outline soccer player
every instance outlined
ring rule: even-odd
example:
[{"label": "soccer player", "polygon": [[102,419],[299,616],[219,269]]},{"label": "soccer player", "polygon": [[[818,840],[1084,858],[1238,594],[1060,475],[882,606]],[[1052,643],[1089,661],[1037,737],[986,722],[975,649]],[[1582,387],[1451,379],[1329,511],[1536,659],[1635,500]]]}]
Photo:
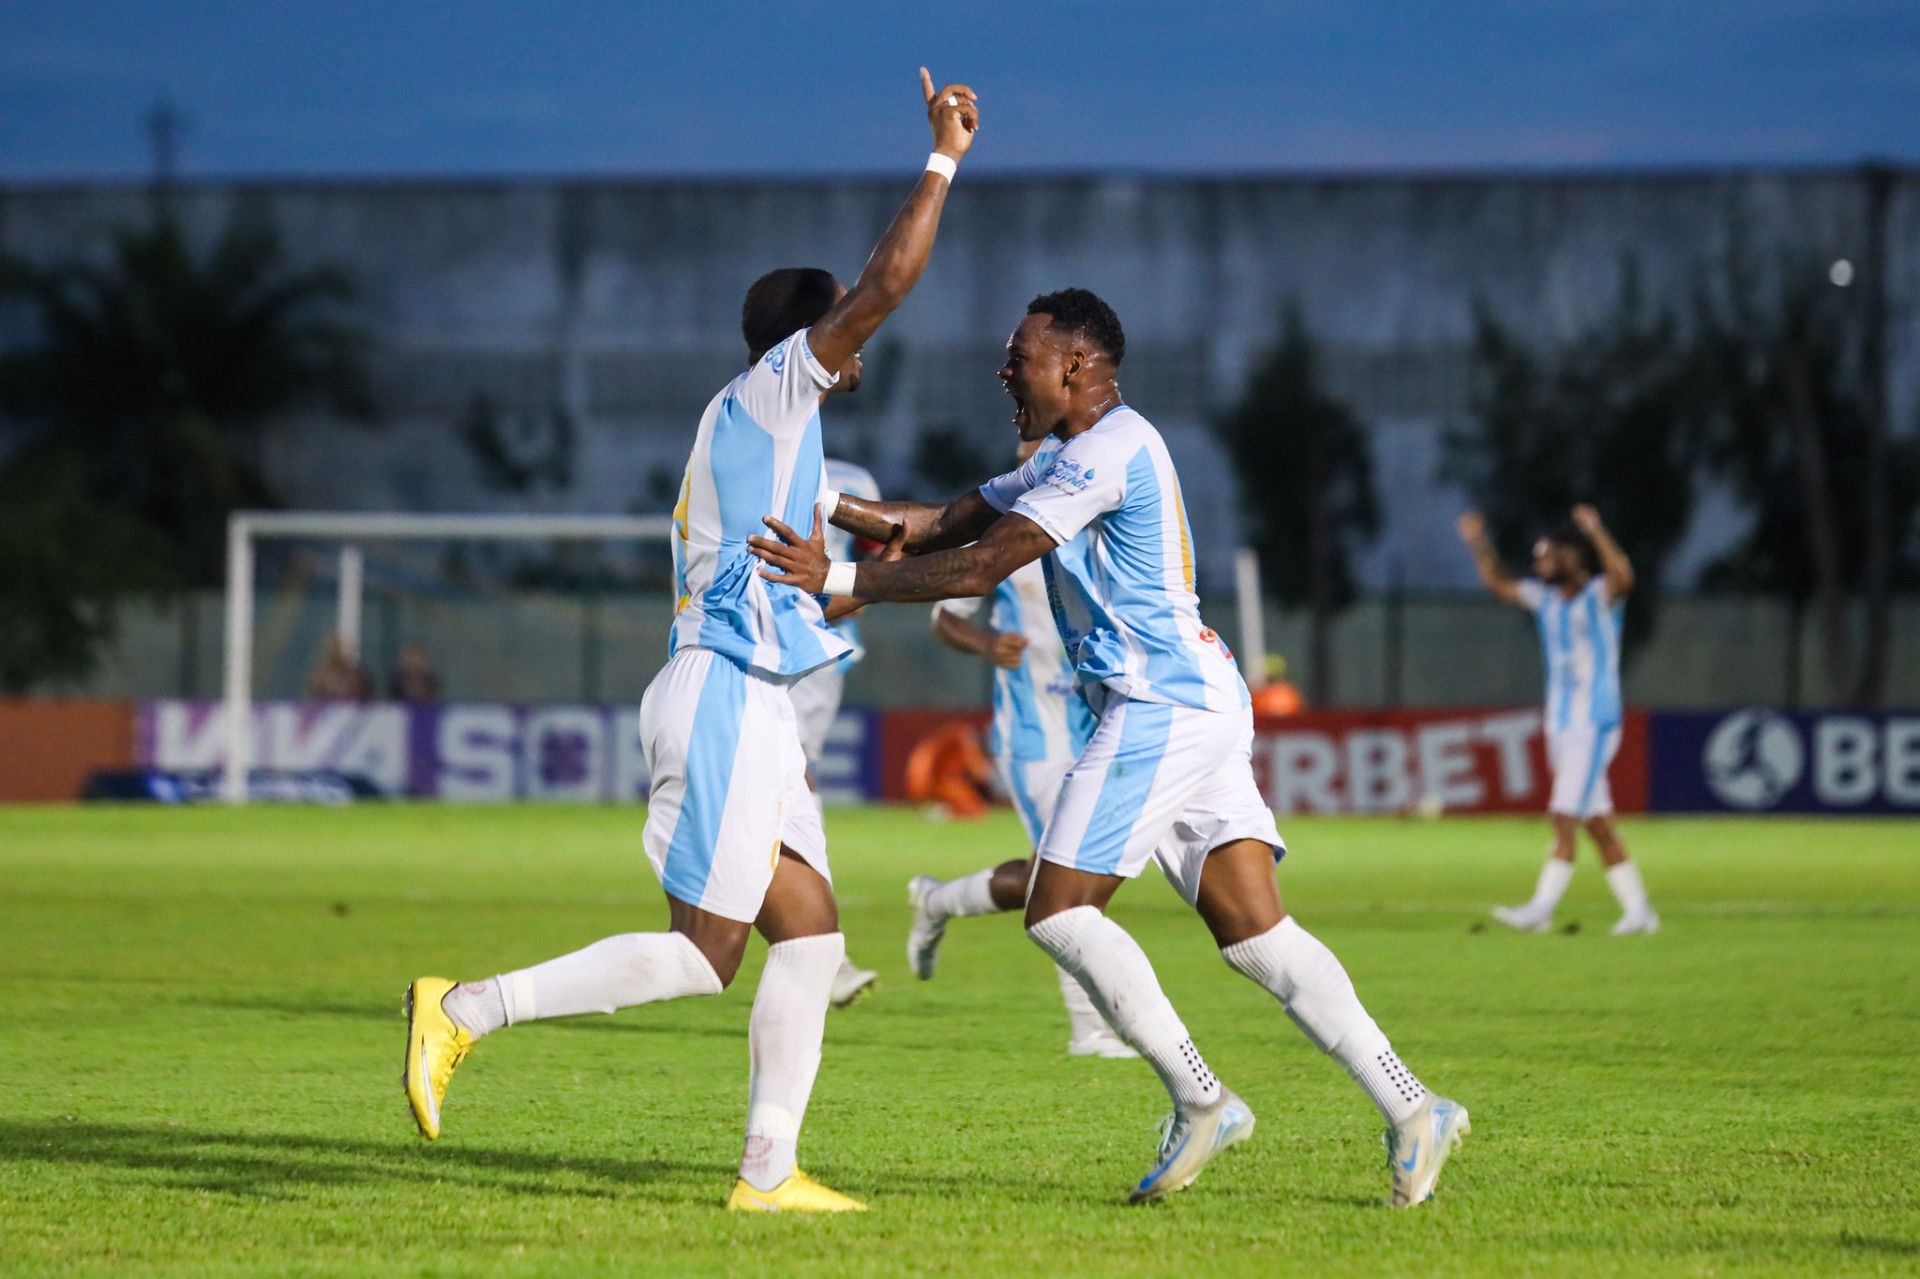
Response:
[{"label": "soccer player", "polygon": [[1314,1045],[1337,1058],[1386,1118],[1393,1205],[1410,1206],[1429,1198],[1445,1161],[1469,1128],[1466,1109],[1428,1092],[1396,1055],[1333,954],[1285,913],[1273,871],[1285,847],[1253,780],[1249,694],[1224,643],[1201,619],[1193,584],[1191,545],[1177,475],[1158,431],[1122,399],[1117,379],[1125,337],[1113,310],[1086,290],[1070,289],[1036,298],[1010,340],[1000,377],[1015,403],[1020,438],[1045,443],[1022,467],[944,505],[870,504],[830,494],[831,520],[870,539],[904,522],[907,560],[855,565],[829,562],[820,545],[770,517],[771,537],[751,540],[770,580],[862,600],[928,600],[983,595],[1023,565],[1043,557],[1059,632],[1099,723],[1069,775],[1041,838],[1025,916],[1030,937],[1081,984],[1107,1021],[1156,1070],[1175,1104],[1155,1162],[1130,1195],[1135,1203],[1157,1199],[1188,1186],[1213,1156],[1251,1134],[1255,1115],[1209,1069],[1137,943],[1103,911],[1116,890],[1153,860],[1206,922],[1227,964],[1273,994]]},{"label": "soccer player", "polygon": [[763,276],[748,292],[741,320],[751,364],[711,401],[699,424],[674,518],[673,554],[679,595],[668,660],[642,700],[640,732],[653,786],[642,842],[669,900],[670,932],[617,935],[545,963],[465,985],[424,977],[409,987],[405,1090],[422,1134],[437,1137],[447,1082],[478,1037],[515,1023],[719,992],[734,978],[753,927],[770,943],[749,1023],[749,1105],[743,1154],[728,1208],[803,1211],[863,1210],[863,1204],[811,1181],[796,1165],[796,1144],[817,1071],[832,979],[844,954],[818,808],[805,782],[805,760],[788,685],[849,650],[827,623],[846,609],[760,577],[744,542],[770,509],[817,530],[823,479],[818,407],[825,394],[858,385],[861,348],[924,272],[956,164],[969,148],[978,119],[975,95],[963,84],[935,91],[924,68],[920,74],[935,145],[925,172],[849,291],[822,270],[788,268]]},{"label": "soccer player", "polygon": [[[834,628],[851,647],[834,663],[827,664],[794,682],[790,689],[811,784],[814,778],[828,732],[836,718],[844,691],[845,673],[866,655],[860,640],[856,608],[834,623]],[[849,493],[867,501],[879,501],[882,495],[870,472],[854,463],[828,457],[824,462],[825,483],[830,490]],[[844,957],[834,978],[831,1001],[835,1007],[847,1008],[871,989],[879,976],[876,971],[863,969]],[[854,540],[851,534],[831,526],[825,530],[827,552],[837,559],[851,559]]]},{"label": "soccer player", "polygon": [[[934,606],[933,631],[950,648],[989,660],[994,666],[992,741],[994,763],[1032,847],[1037,846],[1066,774],[1091,737],[1095,721],[1076,685],[1074,670],[1062,646],[1048,600],[1044,573],[1038,561],[1022,565],[993,589],[987,629],[974,624],[981,600],[948,600]],[[922,875],[909,882],[909,901],[915,913],[906,943],[909,965],[921,980],[931,979],[948,919],[1016,910],[1024,905],[1033,866],[1031,856],[1002,863],[947,883]],[[1108,1027],[1078,982],[1056,965],[1061,991],[1070,1018],[1069,1054],[1129,1059],[1138,1055]],[[1022,442],[1017,461],[1024,463],[1039,446],[1037,442]]]},{"label": "soccer player", "polygon": [[1508,574],[1486,534],[1483,516],[1476,512],[1463,513],[1457,525],[1486,587],[1497,599],[1534,612],[1545,654],[1547,755],[1554,778],[1549,803],[1554,842],[1530,902],[1517,907],[1497,907],[1496,919],[1521,931],[1546,932],[1574,872],[1577,829],[1584,824],[1604,865],[1606,878],[1624,913],[1611,929],[1613,935],[1654,934],[1659,926],[1637,865],[1630,859],[1615,825],[1607,769],[1620,744],[1622,706],[1619,667],[1621,613],[1635,580],[1631,563],[1590,504],[1573,507],[1572,523],[1558,526],[1537,540],[1533,549],[1534,578],[1519,580]]}]

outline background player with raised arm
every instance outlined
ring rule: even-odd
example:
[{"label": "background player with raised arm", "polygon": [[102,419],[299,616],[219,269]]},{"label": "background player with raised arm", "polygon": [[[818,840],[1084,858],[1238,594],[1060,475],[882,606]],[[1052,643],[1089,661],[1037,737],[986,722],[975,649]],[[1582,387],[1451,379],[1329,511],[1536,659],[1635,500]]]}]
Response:
[{"label": "background player with raised arm", "polygon": [[1155,1163],[1131,1194],[1135,1202],[1157,1199],[1187,1186],[1215,1154],[1251,1134],[1254,1115],[1207,1067],[1138,944],[1103,911],[1116,889],[1153,859],[1206,923],[1228,964],[1275,995],[1301,1030],[1351,1074],[1386,1117],[1393,1204],[1410,1207],[1429,1197],[1445,1161],[1469,1127],[1465,1108],[1428,1092],[1397,1057],[1333,954],[1284,913],[1273,864],[1286,851],[1252,776],[1250,696],[1226,648],[1198,615],[1189,533],[1177,475],[1158,431],[1122,400],[1116,374],[1124,356],[1124,334],[1110,307],[1089,292],[1073,288],[1035,299],[1009,341],[1001,374],[1022,439],[1046,443],[1021,468],[941,507],[838,500],[833,521],[870,538],[904,522],[909,559],[855,566],[828,562],[819,543],[770,518],[778,539],[753,538],[770,579],[865,600],[928,600],[984,594],[1021,566],[1043,557],[1060,633],[1099,724],[1069,775],[1041,839],[1026,916],[1030,938],[1079,981],[1114,1029],[1154,1067],[1175,1103]]},{"label": "background player with raised arm", "polygon": [[[1078,690],[1074,670],[1062,646],[1050,606],[1044,572],[1038,561],[1023,565],[998,584],[989,600],[949,600],[935,604],[933,631],[948,647],[989,660],[994,666],[993,718],[990,736],[996,769],[1021,821],[1030,847],[1036,847],[1055,806],[1066,773],[1082,752],[1094,729],[1093,715]],[[909,901],[915,913],[906,944],[909,965],[923,981],[931,978],[948,919],[1016,910],[1024,906],[1032,869],[1031,854],[946,883],[923,875],[909,883]],[[1056,964],[1062,996],[1070,1018],[1069,1054],[1127,1059],[1138,1055],[1109,1028],[1076,980]],[[1024,463],[1038,447],[1038,442],[1022,442],[1017,460]],[[974,623],[983,604],[989,607],[986,629]]]},{"label": "background player with raised arm", "polygon": [[790,268],[769,273],[749,289],[741,318],[751,365],[712,399],[699,423],[674,519],[673,555],[679,598],[666,661],[641,703],[640,732],[652,784],[642,843],[668,897],[671,931],[618,935],[540,965],[457,987],[442,978],[422,978],[409,987],[405,1089],[422,1134],[437,1136],[447,1082],[476,1039],[505,1025],[722,991],[738,970],[750,930],[757,928],[770,944],[749,1023],[749,1104],[740,1174],[728,1199],[729,1208],[801,1211],[860,1210],[864,1205],[815,1183],[795,1166],[797,1140],[818,1069],[831,981],[844,955],[818,808],[805,781],[805,759],[788,685],[849,650],[815,596],[760,577],[745,541],[769,510],[802,524],[815,520],[824,484],[818,406],[826,394],[858,385],[861,347],[913,288],[925,268],[957,161],[968,151],[978,119],[973,93],[961,84],[936,91],[923,68],[922,84],[936,148],[924,173],[849,291],[822,270]]},{"label": "background player with raised arm", "polygon": [[1537,540],[1533,549],[1534,578],[1519,580],[1505,570],[1477,511],[1461,515],[1458,528],[1489,591],[1498,599],[1535,613],[1544,652],[1546,671],[1545,731],[1553,782],[1549,804],[1554,841],[1531,900],[1522,906],[1495,908],[1495,918],[1522,931],[1545,932],[1573,876],[1578,827],[1584,825],[1595,845],[1623,914],[1610,930],[1616,935],[1655,933],[1659,926],[1637,865],[1630,859],[1615,827],[1607,770],[1620,744],[1622,705],[1619,665],[1622,611],[1635,580],[1630,560],[1608,532],[1594,506],[1573,507],[1573,522],[1553,529]]},{"label": "background player with raised arm", "polygon": [[[838,661],[823,666],[794,682],[790,688],[811,785],[816,782],[821,753],[842,701],[846,672],[866,656],[859,637],[858,608],[834,621],[834,628],[851,647]],[[830,491],[845,492],[864,500],[877,501],[882,497],[876,481],[864,467],[838,459],[824,459],[825,484]],[[858,967],[850,958],[844,958],[834,977],[831,1000],[835,1007],[847,1008],[873,987],[879,973]],[[825,530],[827,552],[837,559],[852,559],[855,538],[844,530],[828,526]]]}]

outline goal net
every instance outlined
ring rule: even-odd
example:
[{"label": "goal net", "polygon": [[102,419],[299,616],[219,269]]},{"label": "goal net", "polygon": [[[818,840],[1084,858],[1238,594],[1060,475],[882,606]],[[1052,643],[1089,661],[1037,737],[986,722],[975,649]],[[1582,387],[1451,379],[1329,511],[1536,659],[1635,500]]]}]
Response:
[{"label": "goal net", "polygon": [[[514,706],[510,687],[501,701],[416,704],[372,699],[255,701],[256,553],[259,543],[273,539],[337,546],[339,573],[331,645],[351,667],[360,663],[367,610],[364,546],[385,543],[564,542],[663,543],[672,535],[672,521],[664,516],[364,513],[240,511],[229,518],[225,606],[224,688],[217,707],[162,707],[147,731],[157,739],[156,756],[216,764],[222,798],[243,805],[252,794],[298,791],[289,776],[318,766],[367,775],[386,793],[428,793],[454,799],[509,799],[534,787],[544,799],[629,799],[646,784],[637,744],[637,707],[604,703],[597,686],[605,635],[595,594],[572,606],[578,668],[588,673],[576,698],[532,698],[541,705]],[[453,624],[480,647],[507,622],[497,609],[479,610]],[[671,599],[646,600],[648,614],[670,617]],[[544,647],[568,643],[550,626]],[[546,656],[537,640],[532,661]]]}]

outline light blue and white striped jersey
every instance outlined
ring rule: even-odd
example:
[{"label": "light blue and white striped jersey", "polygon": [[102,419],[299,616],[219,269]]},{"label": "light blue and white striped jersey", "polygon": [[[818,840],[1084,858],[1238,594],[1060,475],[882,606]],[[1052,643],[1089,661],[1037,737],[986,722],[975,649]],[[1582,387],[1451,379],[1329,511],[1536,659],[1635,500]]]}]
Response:
[{"label": "light blue and white striped jersey", "polygon": [[1223,711],[1247,707],[1250,696],[1225,643],[1201,621],[1195,589],[1192,544],[1177,475],[1159,432],[1138,412],[1123,405],[1065,444],[1049,439],[1023,466],[984,485],[979,492],[996,511],[1014,511],[1038,523],[1058,544],[1045,561],[1049,593],[1061,639],[1084,685],[1102,685],[1137,700]]},{"label": "light blue and white striped jersey", "polygon": [[815,505],[824,489],[818,397],[837,380],[815,361],[802,330],[773,348],[711,400],[701,419],[674,515],[673,551],[678,602],[668,652],[692,645],[714,650],[742,668],[781,678],[796,677],[842,656],[852,647],[824,621],[820,604],[812,595],[759,576],[760,563],[745,544],[748,535],[770,535],[761,519],[771,513],[802,533],[811,531]]},{"label": "light blue and white striped jersey", "polygon": [[[882,499],[882,495],[871,473],[859,465],[838,459],[827,458],[824,463],[825,488],[876,503]],[[858,615],[854,614],[834,624],[834,628],[853,648],[840,659],[839,666],[843,672],[864,658],[866,651],[859,638]],[[825,529],[825,550],[830,560],[844,562],[853,559],[854,535],[828,523]]]},{"label": "light blue and white striped jersey", "polygon": [[[1079,689],[1075,671],[1061,643],[1041,562],[1035,561],[1018,568],[995,588],[986,625],[995,632],[1021,634],[1027,641],[1020,667],[1009,669],[995,665],[991,749],[996,758],[1019,761],[1078,759],[1097,724]],[[966,616],[974,614],[981,600],[944,600],[935,608]]]},{"label": "light blue and white striped jersey", "polygon": [[1555,588],[1532,578],[1519,583],[1519,601],[1535,613],[1544,651],[1546,671],[1546,727],[1553,731],[1590,726],[1605,728],[1620,723],[1622,716],[1619,658],[1623,605],[1611,599],[1604,575],[1596,574],[1583,589],[1569,599]]}]

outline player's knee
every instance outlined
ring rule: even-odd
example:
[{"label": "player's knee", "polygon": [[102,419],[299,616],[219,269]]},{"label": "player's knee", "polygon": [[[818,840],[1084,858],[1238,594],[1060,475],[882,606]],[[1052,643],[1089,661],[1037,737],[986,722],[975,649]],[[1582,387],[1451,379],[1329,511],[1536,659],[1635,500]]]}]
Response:
[{"label": "player's knee", "polygon": [[707,939],[704,945],[700,938],[690,938],[712,969],[723,990],[729,987],[736,976],[744,956],[744,936],[738,944],[729,944],[713,939]]}]

